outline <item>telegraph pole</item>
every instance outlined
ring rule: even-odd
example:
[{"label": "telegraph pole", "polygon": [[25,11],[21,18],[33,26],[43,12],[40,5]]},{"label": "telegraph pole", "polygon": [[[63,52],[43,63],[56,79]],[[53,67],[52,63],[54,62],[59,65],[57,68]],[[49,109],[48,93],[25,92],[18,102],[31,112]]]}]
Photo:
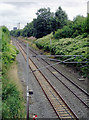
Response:
[{"label": "telegraph pole", "polygon": [[27,92],[26,90],[27,94],[27,120],[29,120],[29,92],[28,79],[29,67],[28,54],[28,42],[27,45]]}]

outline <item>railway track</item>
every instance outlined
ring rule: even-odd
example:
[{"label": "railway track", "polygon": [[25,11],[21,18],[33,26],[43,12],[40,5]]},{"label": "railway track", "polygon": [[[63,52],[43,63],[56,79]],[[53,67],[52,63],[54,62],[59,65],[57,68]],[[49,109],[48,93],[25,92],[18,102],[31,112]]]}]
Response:
[{"label": "railway track", "polygon": [[[36,69],[40,69],[35,64],[29,57],[29,66],[32,71],[34,71],[36,72],[33,72],[33,73],[35,77],[42,89],[47,98],[52,106],[58,117],[60,119],[68,118],[73,119],[78,119],[77,117],[71,109],[70,107],[69,109],[69,107],[65,102],[63,99],[58,93],[55,89],[50,83],[49,81],[40,70],[39,70]],[[17,43],[17,45],[22,54],[26,61],[26,53],[22,46],[20,45],[22,44]],[[38,70],[37,71],[36,71],[34,70]]]},{"label": "railway track", "polygon": [[[45,68],[48,69],[50,72],[52,74],[65,86],[68,90],[72,92],[72,94],[74,94],[83,104],[88,110],[89,108],[89,95],[86,91],[81,88],[70,79],[67,77],[57,69],[53,66],[51,66],[51,68],[52,68],[54,72],[52,72],[52,71],[49,67]],[[36,56],[38,56],[38,54],[30,48],[29,49],[34,55],[32,56],[36,55],[35,56],[37,60],[41,62],[43,64],[45,65],[43,66],[49,65],[50,66],[50,63],[46,61],[46,60],[41,57],[37,57]],[[26,45],[23,46],[26,47]],[[45,63],[47,64],[44,64]]]}]

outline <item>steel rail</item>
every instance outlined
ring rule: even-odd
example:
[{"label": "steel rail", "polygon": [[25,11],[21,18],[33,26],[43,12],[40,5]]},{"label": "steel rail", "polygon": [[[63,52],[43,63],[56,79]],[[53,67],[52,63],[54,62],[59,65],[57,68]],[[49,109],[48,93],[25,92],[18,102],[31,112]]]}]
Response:
[{"label": "steel rail", "polygon": [[[80,90],[87,95],[88,101],[89,99],[89,95],[86,91],[81,88],[71,80],[58,70],[53,66],[49,66],[52,67],[54,69],[60,74],[64,77],[74,85]],[[88,109],[89,107],[89,105],[86,103],[79,97],[69,88],[66,84],[61,81],[61,79],[59,79],[47,66],[47,68],[59,81],[67,88],[81,101]],[[49,65],[51,65],[49,63],[42,58],[41,59]],[[31,49],[30,50],[33,52]],[[36,54],[36,53],[35,52],[35,54]],[[37,57],[37,59],[38,59],[38,58]]]},{"label": "steel rail", "polygon": [[[67,107],[65,107],[66,109],[67,110],[70,111],[70,116],[69,115],[68,113],[63,113],[66,114],[66,117],[72,118],[72,119],[78,119],[77,116],[74,113],[65,102],[62,97],[57,92],[55,89],[50,83],[47,78],[43,74],[40,70],[38,74],[41,73],[41,74],[45,79],[47,81],[46,85],[49,84],[51,86],[51,88],[50,87],[46,87],[51,89],[54,90],[56,94],[58,95],[58,97],[60,97],[63,102]],[[46,89],[44,91],[41,83],[40,84],[43,91],[45,92],[47,98],[49,99],[49,100],[52,106],[52,105],[56,113],[57,113],[58,116],[60,118],[61,117],[60,114],[58,114],[58,112],[51,101],[50,101],[50,99],[48,98],[48,95],[46,94],[47,91],[45,92]],[[21,48],[20,50],[21,50],[21,52],[24,51],[24,54],[26,54],[26,52],[24,51],[24,49],[22,48],[22,46],[19,45]],[[32,64],[33,63],[36,68],[35,69],[39,68],[35,65],[35,63],[29,58]],[[37,81],[39,81],[35,73],[34,74]],[[63,118],[65,118],[65,114],[64,117],[62,116]],[[32,69],[30,65],[30,68]],[[59,99],[56,97],[56,99]],[[26,61],[26,58],[25,58]],[[22,50],[21,49],[22,49]],[[52,92],[53,92],[53,91]],[[64,105],[63,105],[64,106]],[[57,106],[56,106],[57,107]],[[62,111],[61,111],[62,112]],[[59,112],[60,113],[60,112]],[[71,116],[71,117],[70,117]]]},{"label": "steel rail", "polygon": [[[85,102],[78,96],[64,83],[53,73],[52,72],[48,67],[47,68],[59,81],[68,89],[82,102],[88,109],[89,107],[89,106],[86,102],[85,100]],[[89,97],[89,95],[86,91],[81,88],[71,80],[58,70],[53,66],[49,66],[52,67],[54,69],[60,74],[64,77],[74,85],[80,90],[88,96],[86,97]],[[41,59],[49,65],[51,65],[49,63],[42,58]],[[30,47],[29,50],[30,50],[35,54],[37,55],[36,51],[35,53]],[[37,59],[38,59],[38,58],[37,57]],[[39,58],[39,60],[40,60],[40,59]],[[43,64],[43,63],[42,62],[42,64]],[[89,99],[89,98],[88,98],[88,99]]]}]

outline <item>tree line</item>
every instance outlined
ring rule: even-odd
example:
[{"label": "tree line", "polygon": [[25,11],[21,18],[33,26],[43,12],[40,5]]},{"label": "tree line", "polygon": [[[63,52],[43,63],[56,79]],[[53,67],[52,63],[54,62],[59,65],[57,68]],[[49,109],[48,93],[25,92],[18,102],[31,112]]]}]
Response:
[{"label": "tree line", "polygon": [[37,18],[33,19],[33,21],[29,23],[27,23],[27,25],[21,30],[17,29],[19,30],[13,30],[10,32],[12,36],[19,37],[17,36],[21,36],[28,37],[33,36],[37,38],[40,38],[52,32],[54,33],[57,29],[61,28],[65,25],[67,24],[68,18],[68,17],[65,11],[64,12],[60,6],[55,13],[51,12],[50,8],[42,8],[38,10],[36,14],[37,16]]},{"label": "tree line", "polygon": [[54,38],[58,39],[60,38],[64,38],[73,37],[73,38],[79,35],[84,34],[85,38],[86,37],[88,33],[89,35],[89,14],[85,17],[79,15],[74,18],[73,21],[69,20],[68,21],[68,16],[64,10],[59,6],[59,7],[55,13],[53,12],[51,12],[50,8],[42,8],[38,10],[36,14],[37,16],[37,18],[33,19],[33,21],[29,23],[27,23],[27,24],[23,29],[13,30],[9,33],[13,36],[18,37],[18,36],[29,37],[33,36],[37,38],[40,38],[47,35],[48,33],[49,35],[52,31],[54,35]]},{"label": "tree line", "polygon": [[63,26],[63,28],[61,29],[57,29],[59,30],[55,31],[54,37],[55,39],[66,38],[75,38],[76,36],[83,35],[83,37],[87,37],[89,33],[89,29],[88,31],[89,27],[88,29],[89,19],[88,21],[89,18],[88,17],[84,17],[79,15],[75,17],[73,21],[67,22],[67,25]]}]

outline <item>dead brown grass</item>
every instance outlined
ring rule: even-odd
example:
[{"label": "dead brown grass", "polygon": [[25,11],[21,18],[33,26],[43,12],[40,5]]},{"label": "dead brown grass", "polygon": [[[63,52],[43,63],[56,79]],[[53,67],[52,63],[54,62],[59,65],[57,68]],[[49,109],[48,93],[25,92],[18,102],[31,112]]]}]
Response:
[{"label": "dead brown grass", "polygon": [[10,67],[9,71],[7,73],[9,81],[10,80],[15,84],[16,84],[18,90],[22,93],[23,91],[23,87],[20,80],[19,81],[18,75],[18,73],[17,70],[18,72],[16,60]]}]

